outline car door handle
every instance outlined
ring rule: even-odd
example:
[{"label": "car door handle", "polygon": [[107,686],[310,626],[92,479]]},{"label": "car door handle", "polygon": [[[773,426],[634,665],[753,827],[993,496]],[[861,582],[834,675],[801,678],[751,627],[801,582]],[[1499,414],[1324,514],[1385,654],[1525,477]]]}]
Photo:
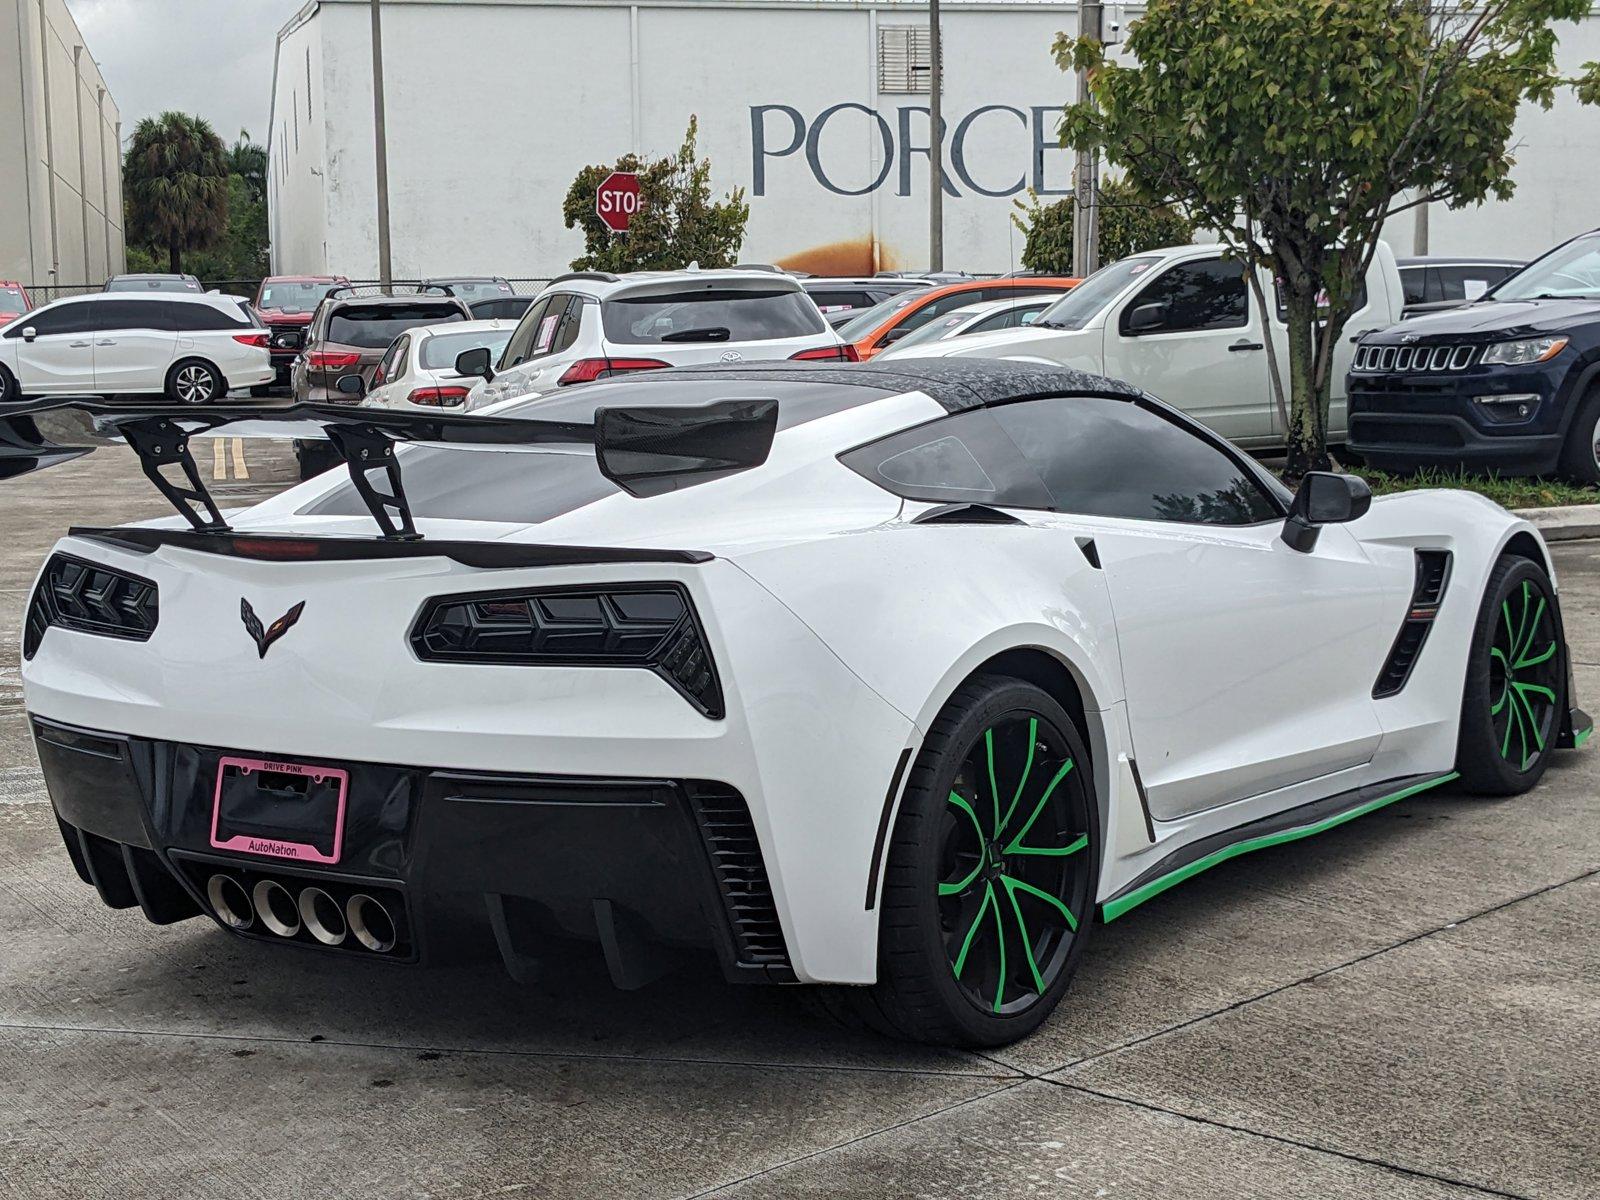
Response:
[{"label": "car door handle", "polygon": [[68,344],[73,348],[85,348],[90,347],[92,343],[88,341],[76,341]]},{"label": "car door handle", "polygon": [[1227,349],[1231,352],[1239,352],[1256,351],[1264,349],[1263,343],[1257,342],[1252,342],[1241,340],[1230,345]]},{"label": "car door handle", "polygon": [[98,346],[112,346],[118,344],[115,340],[101,340],[94,343]]}]

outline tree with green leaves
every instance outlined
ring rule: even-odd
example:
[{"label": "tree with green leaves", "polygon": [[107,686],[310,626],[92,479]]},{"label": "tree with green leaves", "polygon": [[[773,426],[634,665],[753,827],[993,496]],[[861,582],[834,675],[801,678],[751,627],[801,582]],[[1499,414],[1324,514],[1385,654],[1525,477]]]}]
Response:
[{"label": "tree with green leaves", "polygon": [[123,166],[127,242],[167,251],[169,272],[181,273],[183,252],[209,248],[226,235],[229,214],[228,165],[225,147],[207,120],[172,111],[142,119],[134,129]]},{"label": "tree with green leaves", "polygon": [[[1121,179],[1110,180],[1100,188],[1097,231],[1099,261],[1109,262],[1147,250],[1191,242],[1194,225],[1176,209],[1166,205],[1153,205],[1141,199],[1133,186]],[[1030,187],[1027,201],[1013,201],[1018,211],[1012,214],[1012,222],[1027,236],[1021,262],[1030,270],[1059,275],[1070,275],[1073,269],[1073,238],[1075,198],[1070,197],[1045,205]]]},{"label": "tree with green leaves", "polygon": [[[743,242],[749,211],[742,188],[736,188],[718,202],[711,199],[710,160],[697,158],[697,118],[691,117],[682,145],[674,155],[651,161],[629,153],[612,165],[584,166],[570,187],[562,206],[566,228],[581,228],[585,238],[585,253],[571,263],[572,268],[615,271],[683,268],[694,262],[706,268],[734,265]],[[600,220],[595,209],[595,196],[600,183],[615,170],[639,174],[640,208],[632,217],[628,233],[614,233]]]},{"label": "tree with green leaves", "polygon": [[238,177],[244,182],[253,198],[265,202],[268,165],[268,155],[265,147],[252,141],[248,130],[241,130],[238,138],[226,151],[228,174]]},{"label": "tree with green leaves", "polygon": [[[1513,194],[1511,131],[1521,102],[1549,107],[1559,88],[1575,87],[1584,101],[1600,100],[1600,64],[1587,64],[1582,79],[1563,78],[1556,70],[1554,23],[1587,16],[1586,0],[1152,0],[1144,17],[1132,26],[1125,47],[1133,65],[1111,63],[1098,43],[1061,35],[1054,50],[1062,70],[1087,69],[1093,102],[1068,106],[1061,126],[1065,145],[1101,148],[1145,201],[1174,204],[1227,245],[1242,263],[1265,267],[1277,278],[1287,310],[1289,451],[1286,475],[1327,467],[1326,434],[1335,345],[1343,335],[1387,218],[1423,202],[1458,207]],[[1285,400],[1275,354],[1270,375],[1279,405]],[[1259,305],[1266,308],[1255,271],[1246,271]]]}]

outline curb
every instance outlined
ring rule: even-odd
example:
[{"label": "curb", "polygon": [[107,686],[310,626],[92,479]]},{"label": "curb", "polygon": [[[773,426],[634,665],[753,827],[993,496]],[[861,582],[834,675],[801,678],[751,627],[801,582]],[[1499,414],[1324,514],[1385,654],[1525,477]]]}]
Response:
[{"label": "curb", "polygon": [[1562,541],[1600,537],[1600,504],[1531,508],[1513,510],[1515,515],[1527,520],[1538,529],[1547,542]]}]

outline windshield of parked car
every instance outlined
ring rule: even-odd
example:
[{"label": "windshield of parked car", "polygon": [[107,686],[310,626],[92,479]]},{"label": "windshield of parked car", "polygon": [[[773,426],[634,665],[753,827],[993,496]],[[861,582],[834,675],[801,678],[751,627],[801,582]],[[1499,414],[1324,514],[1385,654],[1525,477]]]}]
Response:
[{"label": "windshield of parked car", "polygon": [[457,356],[465,351],[482,347],[490,350],[490,361],[496,361],[509,340],[514,328],[509,327],[504,330],[454,333],[430,337],[421,344],[420,363],[423,368],[432,370],[453,369]]},{"label": "windshield of parked car", "polygon": [[385,348],[401,333],[416,326],[465,320],[462,311],[453,304],[412,303],[401,305],[364,306],[354,305],[339,308],[331,315],[327,338],[329,342],[366,348]]},{"label": "windshield of parked car", "polygon": [[490,297],[510,294],[512,290],[511,284],[494,280],[478,280],[476,281],[447,281],[439,286],[448,286],[454,295],[468,302]]},{"label": "windshield of parked car", "polygon": [[1085,328],[1130,282],[1154,268],[1161,260],[1154,257],[1133,257],[1123,259],[1103,267],[1067,293],[1063,298],[1039,314],[1031,326],[1075,330]]},{"label": "windshield of parked car", "polygon": [[909,305],[925,294],[928,289],[917,289],[893,296],[861,312],[843,325],[837,327],[840,335],[846,342],[855,342],[865,337],[895,313]]},{"label": "windshield of parked car", "polygon": [[910,346],[922,345],[943,339],[971,321],[976,314],[972,308],[957,309],[943,317],[931,321],[896,341],[895,346],[897,350]]},{"label": "windshield of parked car", "polygon": [[107,282],[105,290],[109,292],[128,291],[199,292],[200,286],[196,281],[175,276],[150,278],[132,277],[115,278]]},{"label": "windshield of parked car", "polygon": [[9,285],[0,285],[0,315],[16,315],[27,311],[28,307],[20,287]]},{"label": "windshield of parked car", "polygon": [[339,285],[329,282],[272,282],[263,285],[256,305],[261,308],[288,311],[312,311],[328,293]]},{"label": "windshield of parked car", "polygon": [[1488,292],[1486,298],[1499,301],[1573,297],[1600,297],[1600,234],[1589,234],[1560,247],[1516,273]]},{"label": "windshield of parked car", "polygon": [[644,344],[707,342],[739,342],[800,337],[824,332],[827,327],[813,301],[801,290],[776,290],[696,288],[678,292],[618,296],[604,301],[601,308],[606,340],[617,343]]}]

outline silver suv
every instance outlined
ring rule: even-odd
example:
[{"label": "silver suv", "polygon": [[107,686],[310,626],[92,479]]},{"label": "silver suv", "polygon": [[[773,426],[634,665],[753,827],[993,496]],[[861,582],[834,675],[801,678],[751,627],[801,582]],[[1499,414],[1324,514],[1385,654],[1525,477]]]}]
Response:
[{"label": "silver suv", "polygon": [[485,366],[482,355],[458,365],[460,373],[483,375],[466,402],[468,409],[628,372],[683,365],[784,359],[854,361],[857,354],[827,324],[816,304],[793,276],[773,270],[742,269],[692,270],[617,274],[591,271],[577,272],[553,279],[528,308],[497,362]]}]

